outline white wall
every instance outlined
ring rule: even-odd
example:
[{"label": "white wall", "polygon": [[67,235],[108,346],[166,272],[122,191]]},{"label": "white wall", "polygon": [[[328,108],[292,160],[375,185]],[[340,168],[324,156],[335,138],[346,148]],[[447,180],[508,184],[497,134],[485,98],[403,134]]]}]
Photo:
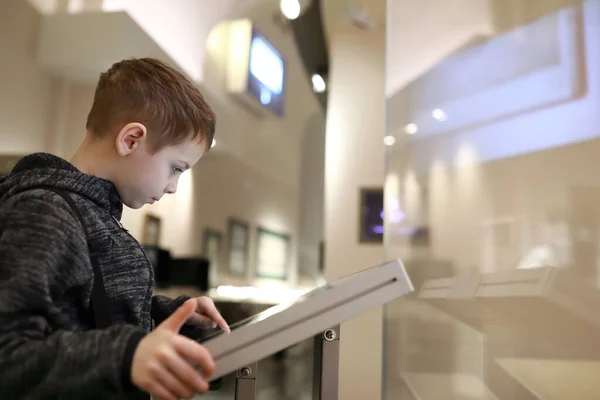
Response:
[{"label": "white wall", "polygon": [[[51,122],[50,105],[55,88],[51,78],[44,73],[37,65],[34,58],[37,41],[37,31],[40,21],[40,15],[26,2],[14,0],[7,0],[0,3],[0,48],[2,53],[0,68],[0,150],[4,153],[22,154],[45,149],[45,137]],[[18,141],[15,135],[20,135]]]},{"label": "white wall", "polygon": [[206,49],[206,38],[211,29],[224,18],[242,14],[264,0],[199,0],[195,1],[183,0],[172,0],[168,1],[150,0],[27,0],[35,6],[39,11],[47,14],[64,11],[73,12],[100,11],[126,11],[167,54],[195,81],[200,82],[204,81],[203,65]]},{"label": "white wall", "polygon": [[[380,18],[378,28],[371,31],[358,30],[342,17],[345,4],[340,1],[323,2],[324,19],[330,54],[328,97],[328,110],[326,124],[325,182],[325,279],[332,280],[381,263],[383,259],[383,245],[362,245],[358,243],[359,191],[361,187],[383,186],[384,168],[384,156],[383,140],[385,129],[385,25]],[[341,328],[339,387],[339,399],[358,400],[381,397],[382,371],[382,309],[378,308],[343,324]],[[370,11],[379,17],[384,15],[385,0],[369,2]]]},{"label": "white wall", "polygon": [[324,217],[325,153],[325,121],[323,115],[319,112],[314,114],[305,127],[305,131],[303,135],[300,189],[298,258],[299,273],[303,276],[311,277],[318,271],[319,263],[319,246],[324,237]]},{"label": "white wall", "polygon": [[110,10],[126,10],[138,23],[193,79],[200,82],[204,80],[203,71],[203,61],[206,43],[206,38],[211,28],[230,12],[232,6],[238,5],[238,2],[228,1],[198,1],[178,0],[166,2],[158,0],[145,1],[129,0],[105,0],[105,7]]}]

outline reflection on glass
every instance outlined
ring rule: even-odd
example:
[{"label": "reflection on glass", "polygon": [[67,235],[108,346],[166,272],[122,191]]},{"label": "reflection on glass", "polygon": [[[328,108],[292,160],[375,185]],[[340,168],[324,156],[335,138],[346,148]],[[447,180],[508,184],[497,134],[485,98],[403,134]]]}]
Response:
[{"label": "reflection on glass", "polygon": [[384,216],[386,254],[403,259],[417,292],[387,307],[385,390],[386,399],[421,400],[445,399],[551,400],[600,398],[600,281],[600,36],[600,0],[574,1],[493,0],[486,2],[470,0],[413,2],[389,0],[388,32],[388,77],[388,135],[395,136],[395,144],[386,147],[385,211]]}]

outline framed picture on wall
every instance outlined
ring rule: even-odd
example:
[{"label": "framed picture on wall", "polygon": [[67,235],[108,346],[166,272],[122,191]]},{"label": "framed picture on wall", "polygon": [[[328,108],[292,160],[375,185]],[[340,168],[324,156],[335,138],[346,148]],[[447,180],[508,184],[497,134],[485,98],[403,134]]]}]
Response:
[{"label": "framed picture on wall", "polygon": [[383,215],[384,209],[384,191],[383,187],[375,187],[373,188],[361,188],[359,195],[359,243],[383,243],[384,219]]},{"label": "framed picture on wall", "polygon": [[247,257],[249,238],[249,227],[248,223],[234,218],[230,218],[228,225],[229,248],[228,255],[228,268],[231,275],[238,276],[245,276],[247,271],[247,265],[248,255]]},{"label": "framed picture on wall", "polygon": [[203,251],[202,253],[205,258],[209,260],[209,285],[213,286],[218,279],[218,273],[220,269],[220,257],[222,245],[222,233],[216,230],[208,228],[204,231],[203,246]]},{"label": "framed picture on wall", "polygon": [[288,274],[289,246],[290,241],[289,236],[271,231],[263,228],[258,228],[257,232],[256,255],[256,273],[258,277],[285,280]]},{"label": "framed picture on wall", "polygon": [[148,246],[161,247],[159,246],[161,227],[161,220],[158,216],[150,214],[146,214],[143,227],[142,240],[143,245]]}]

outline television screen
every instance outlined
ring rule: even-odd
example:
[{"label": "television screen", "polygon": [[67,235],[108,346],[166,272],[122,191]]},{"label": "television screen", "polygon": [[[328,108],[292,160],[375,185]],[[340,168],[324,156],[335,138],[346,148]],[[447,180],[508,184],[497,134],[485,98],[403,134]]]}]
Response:
[{"label": "television screen", "polygon": [[282,57],[264,37],[253,30],[250,48],[250,53],[248,77],[248,92],[260,102],[264,106],[270,109],[280,117],[283,113],[283,102],[285,69],[285,65]]},{"label": "television screen", "polygon": [[360,207],[360,242],[383,242],[384,218],[383,214],[384,208],[384,193],[383,188],[379,189],[365,189],[361,190]]}]

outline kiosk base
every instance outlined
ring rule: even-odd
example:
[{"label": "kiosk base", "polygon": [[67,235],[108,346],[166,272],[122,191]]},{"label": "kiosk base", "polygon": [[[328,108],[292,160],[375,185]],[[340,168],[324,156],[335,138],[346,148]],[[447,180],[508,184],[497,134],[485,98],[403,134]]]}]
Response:
[{"label": "kiosk base", "polygon": [[[313,400],[338,400],[338,394],[339,351],[340,341],[340,327],[337,326],[326,330],[320,334],[314,337],[314,364],[313,387]],[[238,370],[236,375],[235,400],[256,400],[257,363],[253,363]]]}]

